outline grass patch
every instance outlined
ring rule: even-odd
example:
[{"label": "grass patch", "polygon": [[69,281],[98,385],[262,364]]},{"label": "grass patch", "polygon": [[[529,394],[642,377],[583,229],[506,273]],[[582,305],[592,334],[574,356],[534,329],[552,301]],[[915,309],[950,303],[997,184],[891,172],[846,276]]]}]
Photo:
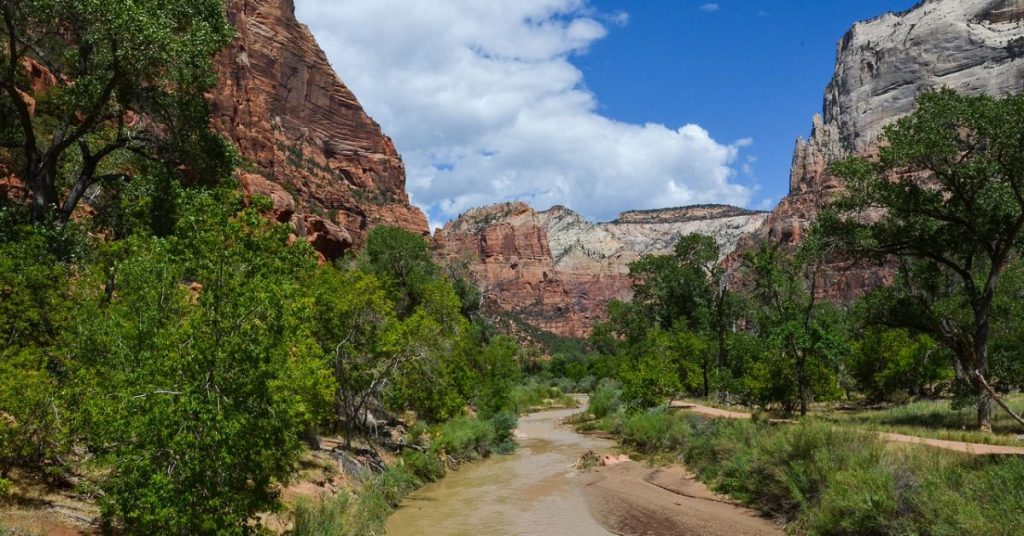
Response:
[{"label": "grass patch", "polygon": [[[1024,446],[1024,442],[1015,437],[1022,432],[1020,425],[997,406],[993,413],[993,434],[983,433],[976,430],[977,423],[975,408],[954,409],[948,400],[922,400],[902,405],[882,409],[846,411],[833,410],[819,413],[816,417],[837,424],[852,425],[871,431],[898,433],[944,440],[1015,446]],[[1011,408],[1018,412],[1024,409],[1024,395],[1018,393],[1005,397]]]},{"label": "grass patch", "polygon": [[574,408],[578,406],[576,399],[571,395],[564,392],[560,387],[541,383],[530,383],[514,387],[512,394],[517,410],[521,414],[551,409]]}]

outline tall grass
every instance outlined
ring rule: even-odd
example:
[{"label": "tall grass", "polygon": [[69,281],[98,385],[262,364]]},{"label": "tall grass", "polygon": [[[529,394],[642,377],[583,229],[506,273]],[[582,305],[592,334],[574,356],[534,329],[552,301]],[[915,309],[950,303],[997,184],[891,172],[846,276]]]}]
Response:
[{"label": "tall grass", "polygon": [[521,414],[548,409],[561,408],[573,408],[578,406],[575,398],[563,391],[561,387],[544,383],[531,382],[524,385],[516,386],[513,390],[512,395],[517,411]]},{"label": "tall grass", "polygon": [[1024,534],[1024,460],[1013,458],[984,458],[917,446],[882,443],[874,434],[835,427],[821,421],[782,426],[746,421],[715,420],[657,410],[651,412],[613,417],[605,426],[619,435],[623,443],[649,454],[658,450],[684,459],[689,468],[714,489],[764,513],[789,522],[788,530],[792,533],[822,535],[874,535],[905,534],[960,535],[971,534],[1002,535]]},{"label": "tall grass", "polygon": [[[993,429],[995,434],[977,432],[976,411],[974,407],[954,409],[949,400],[922,400],[884,409],[849,411],[833,411],[820,414],[822,419],[841,424],[852,424],[869,430],[899,433],[939,439],[980,443],[1012,445],[1024,445],[1015,435],[1022,432],[1020,424],[996,406],[993,413]],[[1019,413],[1024,406],[1024,395],[1018,393],[1006,397],[1008,404]]]}]

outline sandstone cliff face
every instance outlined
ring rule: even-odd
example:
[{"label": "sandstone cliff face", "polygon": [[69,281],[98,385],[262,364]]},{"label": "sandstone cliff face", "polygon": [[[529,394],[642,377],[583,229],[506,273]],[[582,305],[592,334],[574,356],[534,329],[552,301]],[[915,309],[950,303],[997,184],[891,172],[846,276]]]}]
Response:
[{"label": "sandstone cliff face", "polygon": [[856,24],[840,41],[835,76],[825,92],[825,123],[836,125],[843,147],[856,153],[868,150],[886,124],[912,111],[916,97],[925,88],[948,87],[967,94],[1002,95],[1024,91],[1024,43],[1019,41],[1024,35],[1024,4],[1019,0],[928,0],[901,14],[887,14],[872,20]]},{"label": "sandstone cliff face", "polygon": [[[886,125],[913,111],[916,97],[924,90],[949,87],[966,94],[1000,96],[1024,92],[1024,3],[1020,0],[926,0],[902,14],[889,14],[855,25],[839,43],[835,75],[825,91],[824,114],[815,116],[810,139],[796,141],[790,180],[790,191],[755,234],[743,239],[740,248],[746,250],[762,239],[789,245],[799,245],[819,211],[844,189],[843,183],[827,171],[831,163],[853,155],[869,156],[876,150],[878,137]],[[890,280],[892,274],[884,268],[852,265],[837,260],[823,276],[827,281],[822,293],[831,298],[849,299]]]},{"label": "sandstone cliff face", "polygon": [[228,15],[237,30],[237,40],[216,59],[221,82],[211,97],[216,128],[238,145],[247,163],[241,180],[248,194],[260,193],[273,199],[275,219],[294,224],[298,235],[307,237],[325,258],[332,259],[359,243],[372,225],[388,224],[427,234],[427,221],[421,211],[411,206],[405,188],[405,168],[391,141],[361,107],[355,96],[338,78],[309,30],[296,20],[292,0],[228,0]]},{"label": "sandstone cliff face", "polygon": [[732,250],[740,237],[754,232],[768,215],[727,206],[704,206],[624,213],[615,222],[593,223],[561,205],[539,213],[522,203],[510,203],[473,210],[447,225],[434,236],[442,259],[466,261],[485,296],[485,303],[497,311],[514,313],[533,325],[566,336],[586,336],[595,322],[604,317],[606,304],[612,299],[627,300],[631,298],[631,281],[628,276],[628,264],[647,254],[668,254],[681,236],[692,233],[709,234],[717,239],[724,254]]},{"label": "sandstone cliff face", "polygon": [[587,323],[579,307],[575,305],[564,283],[556,274],[546,231],[538,214],[525,203],[506,203],[472,210],[437,232],[434,238],[441,262],[467,262],[474,280],[483,295],[484,311],[490,313],[514,313],[537,327],[567,336],[581,337],[587,335]]}]

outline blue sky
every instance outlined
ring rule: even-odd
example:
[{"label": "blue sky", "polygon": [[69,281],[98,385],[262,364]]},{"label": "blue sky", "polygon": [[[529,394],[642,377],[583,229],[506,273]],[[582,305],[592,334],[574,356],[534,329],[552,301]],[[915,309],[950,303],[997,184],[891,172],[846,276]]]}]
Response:
[{"label": "blue sky", "polygon": [[410,196],[436,227],[471,208],[511,200],[525,200],[539,210],[562,203],[593,220],[612,220],[620,211],[708,203],[726,203],[755,208],[772,208],[788,188],[788,171],[795,137],[807,135],[834,66],[836,43],[855,21],[909,8],[915,0],[601,0],[295,0],[299,20],[309,25],[338,73],[395,142],[406,163]]},{"label": "blue sky", "polygon": [[773,205],[788,191],[788,175],[795,138],[809,135],[812,115],[821,111],[825,86],[832,77],[838,41],[854,22],[869,19],[889,11],[903,11],[916,4],[918,0],[722,0],[715,2],[684,0],[596,0],[590,4],[604,13],[628,12],[630,21],[624,26],[611,28],[608,36],[592,45],[589,52],[572,60],[584,73],[587,87],[599,97],[601,114],[626,122],[658,121],[667,124],[698,123],[719,140],[753,139],[743,154],[757,158],[752,167],[754,177],[741,178],[758,183],[762,188],[751,200],[754,209],[767,202]]}]

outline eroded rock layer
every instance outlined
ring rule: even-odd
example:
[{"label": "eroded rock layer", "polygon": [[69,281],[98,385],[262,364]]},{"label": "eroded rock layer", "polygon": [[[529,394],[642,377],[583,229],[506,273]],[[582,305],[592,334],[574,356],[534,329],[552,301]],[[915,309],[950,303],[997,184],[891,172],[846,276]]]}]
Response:
[{"label": "eroded rock layer", "polygon": [[212,96],[215,126],[238,146],[247,162],[241,179],[248,194],[259,193],[273,199],[275,219],[293,223],[299,235],[307,237],[325,258],[330,259],[359,244],[370,227],[380,224],[395,225],[427,235],[427,220],[420,210],[410,205],[406,190],[404,165],[394,146],[334,72],[310,31],[296,20],[292,0],[228,0],[228,15],[237,30],[237,40],[216,59],[221,82]]},{"label": "eroded rock layer", "polygon": [[594,323],[604,317],[606,304],[612,299],[627,300],[631,298],[631,281],[628,275],[628,264],[647,254],[669,254],[681,235],[699,233],[715,236],[724,253],[731,251],[740,237],[754,232],[768,215],[725,206],[704,206],[624,213],[615,222],[593,223],[561,205],[539,213],[523,203],[507,203],[473,210],[447,225],[435,235],[435,242],[443,261],[466,263],[484,295],[485,306],[492,311],[513,313],[535,326],[561,335],[579,337],[588,335]]}]

